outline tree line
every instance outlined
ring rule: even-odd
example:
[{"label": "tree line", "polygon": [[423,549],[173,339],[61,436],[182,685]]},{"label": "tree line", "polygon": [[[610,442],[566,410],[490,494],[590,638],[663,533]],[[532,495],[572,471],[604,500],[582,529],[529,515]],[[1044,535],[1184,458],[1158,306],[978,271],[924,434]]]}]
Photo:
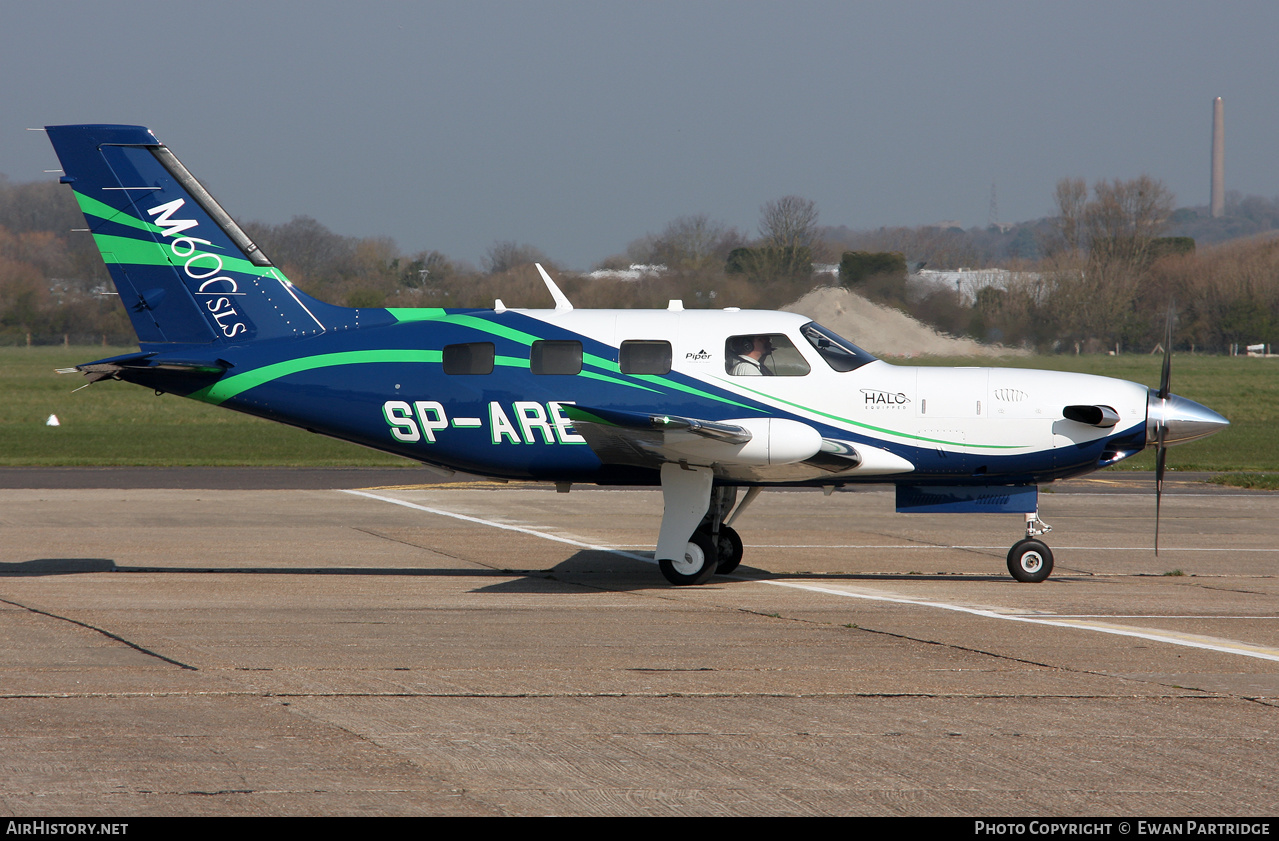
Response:
[{"label": "tree line", "polygon": [[1231,345],[1279,341],[1279,239],[1263,234],[1200,247],[1191,236],[1174,235],[1174,196],[1161,182],[1146,175],[1130,180],[1100,180],[1089,190],[1081,178],[1059,180],[1054,197],[1057,213],[1039,233],[1040,260],[1026,264],[1004,287],[992,287],[977,295],[968,331],[976,338],[1030,346],[1046,351],[1150,350],[1163,341],[1168,310],[1176,312],[1175,347],[1225,353]]},{"label": "tree line", "polygon": [[[658,308],[677,297],[690,307],[779,308],[820,284],[841,283],[953,334],[1047,351],[1147,350],[1161,340],[1165,314],[1171,302],[1178,310],[1176,345],[1220,353],[1238,343],[1279,342],[1279,242],[1264,233],[1279,227],[1279,202],[1234,195],[1227,200],[1228,219],[1207,221],[1206,209],[1174,208],[1174,197],[1160,181],[1145,177],[1098,182],[1090,188],[1079,178],[1062,179],[1054,192],[1055,215],[1015,226],[886,228],[868,231],[821,225],[816,203],[795,195],[764,203],[754,233],[726,225],[705,214],[677,217],[656,233],[645,234],[595,267],[606,271],[648,266],[635,280],[596,279],[588,273],[560,272],[538,247],[512,241],[495,241],[477,268],[435,249],[404,254],[391,238],[344,236],[303,215],[281,224],[250,222],[242,227],[291,280],[322,300],[346,306],[490,307],[499,296],[509,306],[546,307],[549,298],[532,264],[539,261],[557,273],[557,280],[578,307]],[[100,343],[122,346],[136,341],[91,236],[79,231],[84,222],[68,189],[50,181],[15,185],[0,175],[0,344]],[[955,289],[922,283],[917,269],[1010,268],[1007,279],[964,297]],[[1251,232],[1251,237],[1206,245],[1183,232],[1206,231],[1205,240],[1233,227]]]}]

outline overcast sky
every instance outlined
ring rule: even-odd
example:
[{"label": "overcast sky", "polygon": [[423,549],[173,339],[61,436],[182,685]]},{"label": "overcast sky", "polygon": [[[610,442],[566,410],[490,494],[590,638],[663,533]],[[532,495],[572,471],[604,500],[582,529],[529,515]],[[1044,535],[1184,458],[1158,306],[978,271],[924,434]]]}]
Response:
[{"label": "overcast sky", "polygon": [[1049,215],[1053,186],[1060,177],[1131,178],[1145,172],[1165,182],[1182,206],[1208,203],[1211,98],[1226,100],[1226,188],[1269,197],[1279,196],[1279,2],[853,2],[849,0],[701,2],[244,2],[111,2],[5,3],[0,21],[0,69],[3,77],[0,171],[16,182],[36,180],[58,165],[44,136],[24,128],[81,121],[148,125],[237,219],[277,222],[308,214],[342,235],[391,235],[405,252],[432,248],[475,264],[498,239],[532,243],[567,268],[585,269],[680,215],[703,213],[754,234],[761,204],[790,193],[816,200],[823,224],[868,228],[957,220],[965,227],[987,224],[993,183],[1001,222]]}]

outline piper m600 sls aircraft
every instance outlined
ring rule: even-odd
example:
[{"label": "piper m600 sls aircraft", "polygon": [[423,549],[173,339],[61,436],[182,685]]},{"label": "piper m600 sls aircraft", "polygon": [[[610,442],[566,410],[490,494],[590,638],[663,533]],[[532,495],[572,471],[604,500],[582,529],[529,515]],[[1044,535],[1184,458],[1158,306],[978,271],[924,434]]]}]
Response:
[{"label": "piper m600 sls aircraft", "polygon": [[434,467],[497,478],[575,483],[660,485],[665,500],[655,557],[673,584],[699,584],[739,566],[743,543],[732,525],[763,488],[773,485],[839,486],[854,483],[893,483],[899,511],[928,513],[1001,512],[1025,514],[1026,536],[1010,549],[1007,568],[1020,581],[1044,581],[1054,564],[1037,511],[1037,485],[1098,470],[1155,444],[1160,479],[1166,447],[1208,435],[1228,424],[1219,414],[1168,392],[1167,361],[1161,389],[1096,376],[1011,369],[909,367],[887,364],[806,317],[781,312],[685,310],[677,300],[657,311],[576,310],[539,266],[556,306],[552,310],[507,309],[499,300],[491,310],[344,308],[314,300],[292,284],[151,131],[133,125],[69,125],[46,129],[139,338],[140,352],[76,366],[91,382],[109,377],[225,407],[414,459]]}]

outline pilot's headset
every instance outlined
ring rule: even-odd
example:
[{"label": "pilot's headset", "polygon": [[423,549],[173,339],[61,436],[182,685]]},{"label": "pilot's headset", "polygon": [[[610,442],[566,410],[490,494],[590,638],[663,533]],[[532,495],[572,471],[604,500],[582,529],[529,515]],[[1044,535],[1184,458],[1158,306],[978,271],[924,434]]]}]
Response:
[{"label": "pilot's headset", "polygon": [[754,349],[754,336],[735,336],[730,339],[729,346],[731,353],[741,357],[747,356]]}]

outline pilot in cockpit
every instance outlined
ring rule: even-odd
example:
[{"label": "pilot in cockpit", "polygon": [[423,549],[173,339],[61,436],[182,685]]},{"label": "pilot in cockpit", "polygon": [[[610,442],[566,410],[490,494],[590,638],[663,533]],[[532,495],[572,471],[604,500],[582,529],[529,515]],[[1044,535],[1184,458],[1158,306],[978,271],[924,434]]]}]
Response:
[{"label": "pilot in cockpit", "polygon": [[729,353],[728,363],[729,373],[735,376],[773,376],[774,372],[766,361],[774,353],[774,348],[768,336],[763,335],[733,337],[729,342]]}]

